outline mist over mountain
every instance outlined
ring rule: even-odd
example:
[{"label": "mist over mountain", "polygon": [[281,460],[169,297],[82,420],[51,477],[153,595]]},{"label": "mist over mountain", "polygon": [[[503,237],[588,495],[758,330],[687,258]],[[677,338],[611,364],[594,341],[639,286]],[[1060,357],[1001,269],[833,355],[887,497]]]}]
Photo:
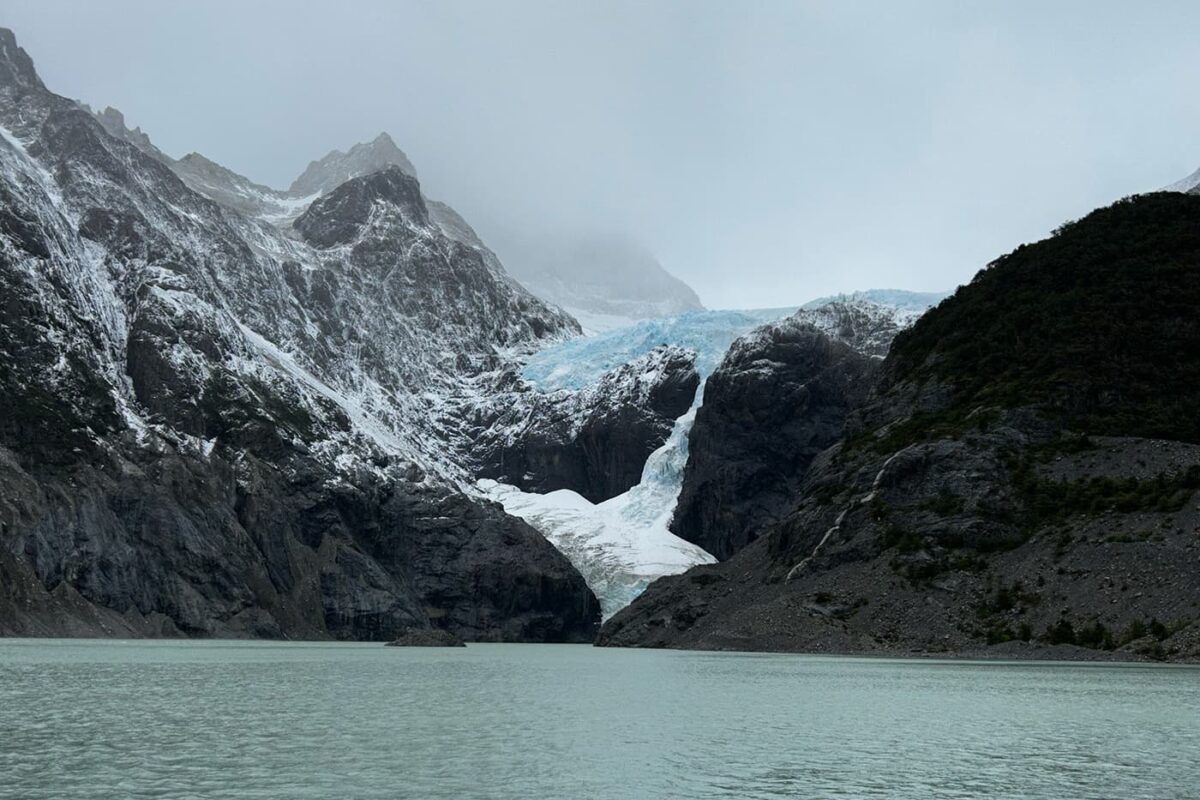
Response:
[{"label": "mist over mountain", "polygon": [[1096,800],[1198,797],[1200,755],[1200,195],[1197,3],[860,1],[562,0],[40,1],[6,4],[0,24],[0,799],[167,797],[444,800],[848,797]]},{"label": "mist over mountain", "polygon": [[703,309],[700,299],[688,285],[670,273],[647,248],[618,233],[566,236],[551,234],[542,239],[498,238],[496,243],[511,274],[536,295],[563,308],[580,320],[586,330],[600,332],[643,320]]}]

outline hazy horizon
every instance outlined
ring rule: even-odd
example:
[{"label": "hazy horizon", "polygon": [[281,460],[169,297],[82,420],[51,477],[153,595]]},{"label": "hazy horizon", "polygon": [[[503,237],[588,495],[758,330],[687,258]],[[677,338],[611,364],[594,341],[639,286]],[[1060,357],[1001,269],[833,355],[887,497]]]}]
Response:
[{"label": "hazy horizon", "polygon": [[1200,165],[1200,99],[1177,90],[1179,75],[1194,74],[1200,54],[1191,41],[1200,21],[1200,5],[1159,3],[1154,18],[1118,3],[1011,3],[999,8],[931,2],[903,9],[886,3],[724,5],[716,3],[361,3],[348,7],[321,3],[181,6],[9,2],[0,23],[13,29],[51,90],[101,108],[111,104],[175,158],[195,150],[259,182],[285,189],[311,160],[387,131],[413,161],[428,195],[454,205],[507,262],[506,242],[611,232],[643,244],[711,308],[795,306],[817,296],[870,288],[948,290],[1005,252],[1117,198],[1172,183]]}]

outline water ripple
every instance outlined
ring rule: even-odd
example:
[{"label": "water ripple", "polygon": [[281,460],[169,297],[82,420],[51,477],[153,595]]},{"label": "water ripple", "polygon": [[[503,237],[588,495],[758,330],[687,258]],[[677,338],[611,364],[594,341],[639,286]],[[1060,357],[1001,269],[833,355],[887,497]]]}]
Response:
[{"label": "water ripple", "polygon": [[385,648],[373,645],[200,642],[101,642],[0,640],[0,798],[605,798],[1009,798],[1158,800],[1196,798],[1200,780],[1200,670],[1190,668],[1000,664],[604,650],[576,646],[482,645],[455,650]]}]

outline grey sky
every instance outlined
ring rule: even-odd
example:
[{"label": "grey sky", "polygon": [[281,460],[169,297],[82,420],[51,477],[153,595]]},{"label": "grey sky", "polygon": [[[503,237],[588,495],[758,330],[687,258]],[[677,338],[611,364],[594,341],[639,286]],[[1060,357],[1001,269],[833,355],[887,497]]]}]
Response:
[{"label": "grey sky", "polygon": [[559,2],[107,3],[3,0],[0,23],[13,28],[50,88],[100,107],[111,103],[175,157],[194,149],[261,182],[285,188],[311,159],[387,130],[414,161],[428,195],[449,201],[488,237],[622,230],[646,243],[669,269],[694,286],[709,307],[778,306],[837,291],[875,287],[941,289],[965,281],[988,260],[1112,199],[1172,182],[1200,165],[1199,3],[1009,2]]}]

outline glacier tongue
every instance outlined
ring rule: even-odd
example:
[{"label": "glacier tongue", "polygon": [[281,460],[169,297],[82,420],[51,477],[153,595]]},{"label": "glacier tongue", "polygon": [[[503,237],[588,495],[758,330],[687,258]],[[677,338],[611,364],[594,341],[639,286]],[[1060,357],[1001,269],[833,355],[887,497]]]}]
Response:
[{"label": "glacier tongue", "polygon": [[595,505],[574,491],[563,490],[542,494],[524,492],[512,486],[485,479],[477,484],[489,498],[500,502],[508,513],[525,519],[571,560],[600,601],[603,619],[607,619],[633,601],[655,578],[680,573],[697,564],[715,563],[715,559],[701,548],[672,534],[668,528],[681,487],[683,469],[687,456],[687,439],[699,402],[699,393],[695,405],[677,421],[667,442],[648,458],[640,483],[623,494]]}]

